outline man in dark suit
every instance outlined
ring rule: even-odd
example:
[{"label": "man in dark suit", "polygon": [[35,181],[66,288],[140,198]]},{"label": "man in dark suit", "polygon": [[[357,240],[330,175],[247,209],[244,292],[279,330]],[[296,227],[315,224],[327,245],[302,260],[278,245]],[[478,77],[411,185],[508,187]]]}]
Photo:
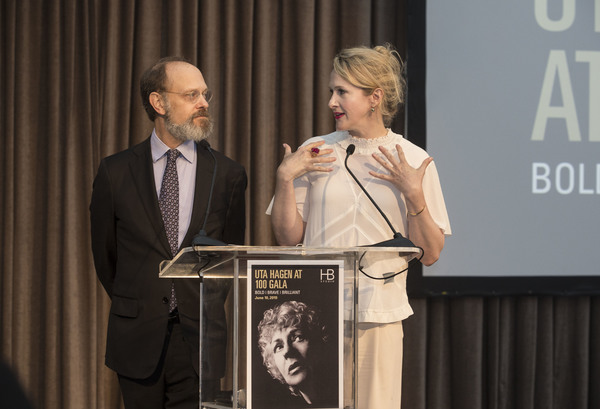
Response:
[{"label": "man in dark suit", "polygon": [[[231,244],[243,244],[245,233],[245,193],[247,178],[244,168],[220,153],[211,150],[205,139],[213,129],[208,109],[211,94],[200,71],[193,65],[178,57],[169,57],[159,61],[144,73],[140,82],[143,106],[155,127],[151,136],[142,143],[102,160],[95,179],[90,207],[91,217],[92,247],[97,275],[111,300],[106,352],[106,365],[117,372],[126,408],[198,408],[199,281],[192,279],[158,279],[160,261],[173,258],[181,248],[190,246],[195,235],[202,229],[212,238]],[[226,334],[224,303],[229,287],[225,285],[209,287],[204,295],[204,338],[202,355],[203,371],[203,398],[224,374]],[[208,201],[215,168],[216,176],[210,209]]]}]

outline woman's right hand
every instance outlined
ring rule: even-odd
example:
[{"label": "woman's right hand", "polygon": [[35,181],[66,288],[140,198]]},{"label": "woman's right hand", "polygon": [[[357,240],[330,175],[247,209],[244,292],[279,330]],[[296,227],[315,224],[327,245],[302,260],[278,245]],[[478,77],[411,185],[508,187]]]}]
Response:
[{"label": "woman's right hand", "polygon": [[277,170],[277,177],[280,182],[291,182],[295,179],[311,171],[326,172],[331,172],[334,168],[321,165],[335,161],[336,157],[326,156],[333,152],[333,149],[320,149],[318,148],[326,142],[322,140],[298,148],[297,151],[292,153],[291,148],[288,144],[283,144],[285,151],[284,157],[280,165]]}]

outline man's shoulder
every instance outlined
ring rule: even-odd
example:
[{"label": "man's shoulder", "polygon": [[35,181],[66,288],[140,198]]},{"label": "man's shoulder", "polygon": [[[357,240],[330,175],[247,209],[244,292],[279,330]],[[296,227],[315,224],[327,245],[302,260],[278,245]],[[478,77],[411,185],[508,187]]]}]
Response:
[{"label": "man's shoulder", "polygon": [[[233,171],[238,171],[245,172],[245,169],[242,164],[229,157],[225,154],[217,150],[211,148],[211,150],[217,160],[219,167],[224,167]],[[211,155],[200,146],[198,152],[206,152],[205,155]]]},{"label": "man's shoulder", "polygon": [[128,148],[112,154],[107,156],[103,158],[103,162],[108,165],[115,166],[119,164],[124,164],[129,162],[145,154],[150,153],[150,140],[148,137],[147,139],[139,143]]}]

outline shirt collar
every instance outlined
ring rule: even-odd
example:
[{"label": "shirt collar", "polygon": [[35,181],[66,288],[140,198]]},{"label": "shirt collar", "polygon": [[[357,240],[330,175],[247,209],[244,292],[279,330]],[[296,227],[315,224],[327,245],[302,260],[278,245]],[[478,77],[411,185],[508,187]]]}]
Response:
[{"label": "shirt collar", "polygon": [[374,152],[379,152],[377,147],[383,146],[389,149],[394,143],[395,134],[388,127],[386,135],[380,137],[367,139],[358,137],[354,137],[346,131],[341,131],[336,141],[345,151],[350,144],[354,144],[356,153],[365,154],[370,154]]},{"label": "shirt collar", "polygon": [[[153,129],[150,142],[151,146],[152,159],[154,163],[155,162],[162,158],[170,148],[160,140],[157,135],[155,129]],[[194,163],[196,150],[196,145],[193,140],[188,140],[179,145],[176,149],[180,152],[183,157],[190,163]]]}]

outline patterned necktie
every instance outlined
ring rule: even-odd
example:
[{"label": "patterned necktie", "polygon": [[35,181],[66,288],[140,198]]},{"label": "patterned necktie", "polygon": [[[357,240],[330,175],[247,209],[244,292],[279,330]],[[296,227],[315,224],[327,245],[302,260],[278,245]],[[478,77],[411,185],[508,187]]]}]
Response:
[{"label": "patterned necktie", "polygon": [[[159,198],[159,205],[161,212],[166,233],[173,257],[177,254],[178,246],[179,224],[179,188],[176,161],[181,154],[178,150],[172,149],[167,152],[167,162],[163,177]],[[174,282],[172,282],[169,312],[172,312],[177,306],[174,286]]]}]

